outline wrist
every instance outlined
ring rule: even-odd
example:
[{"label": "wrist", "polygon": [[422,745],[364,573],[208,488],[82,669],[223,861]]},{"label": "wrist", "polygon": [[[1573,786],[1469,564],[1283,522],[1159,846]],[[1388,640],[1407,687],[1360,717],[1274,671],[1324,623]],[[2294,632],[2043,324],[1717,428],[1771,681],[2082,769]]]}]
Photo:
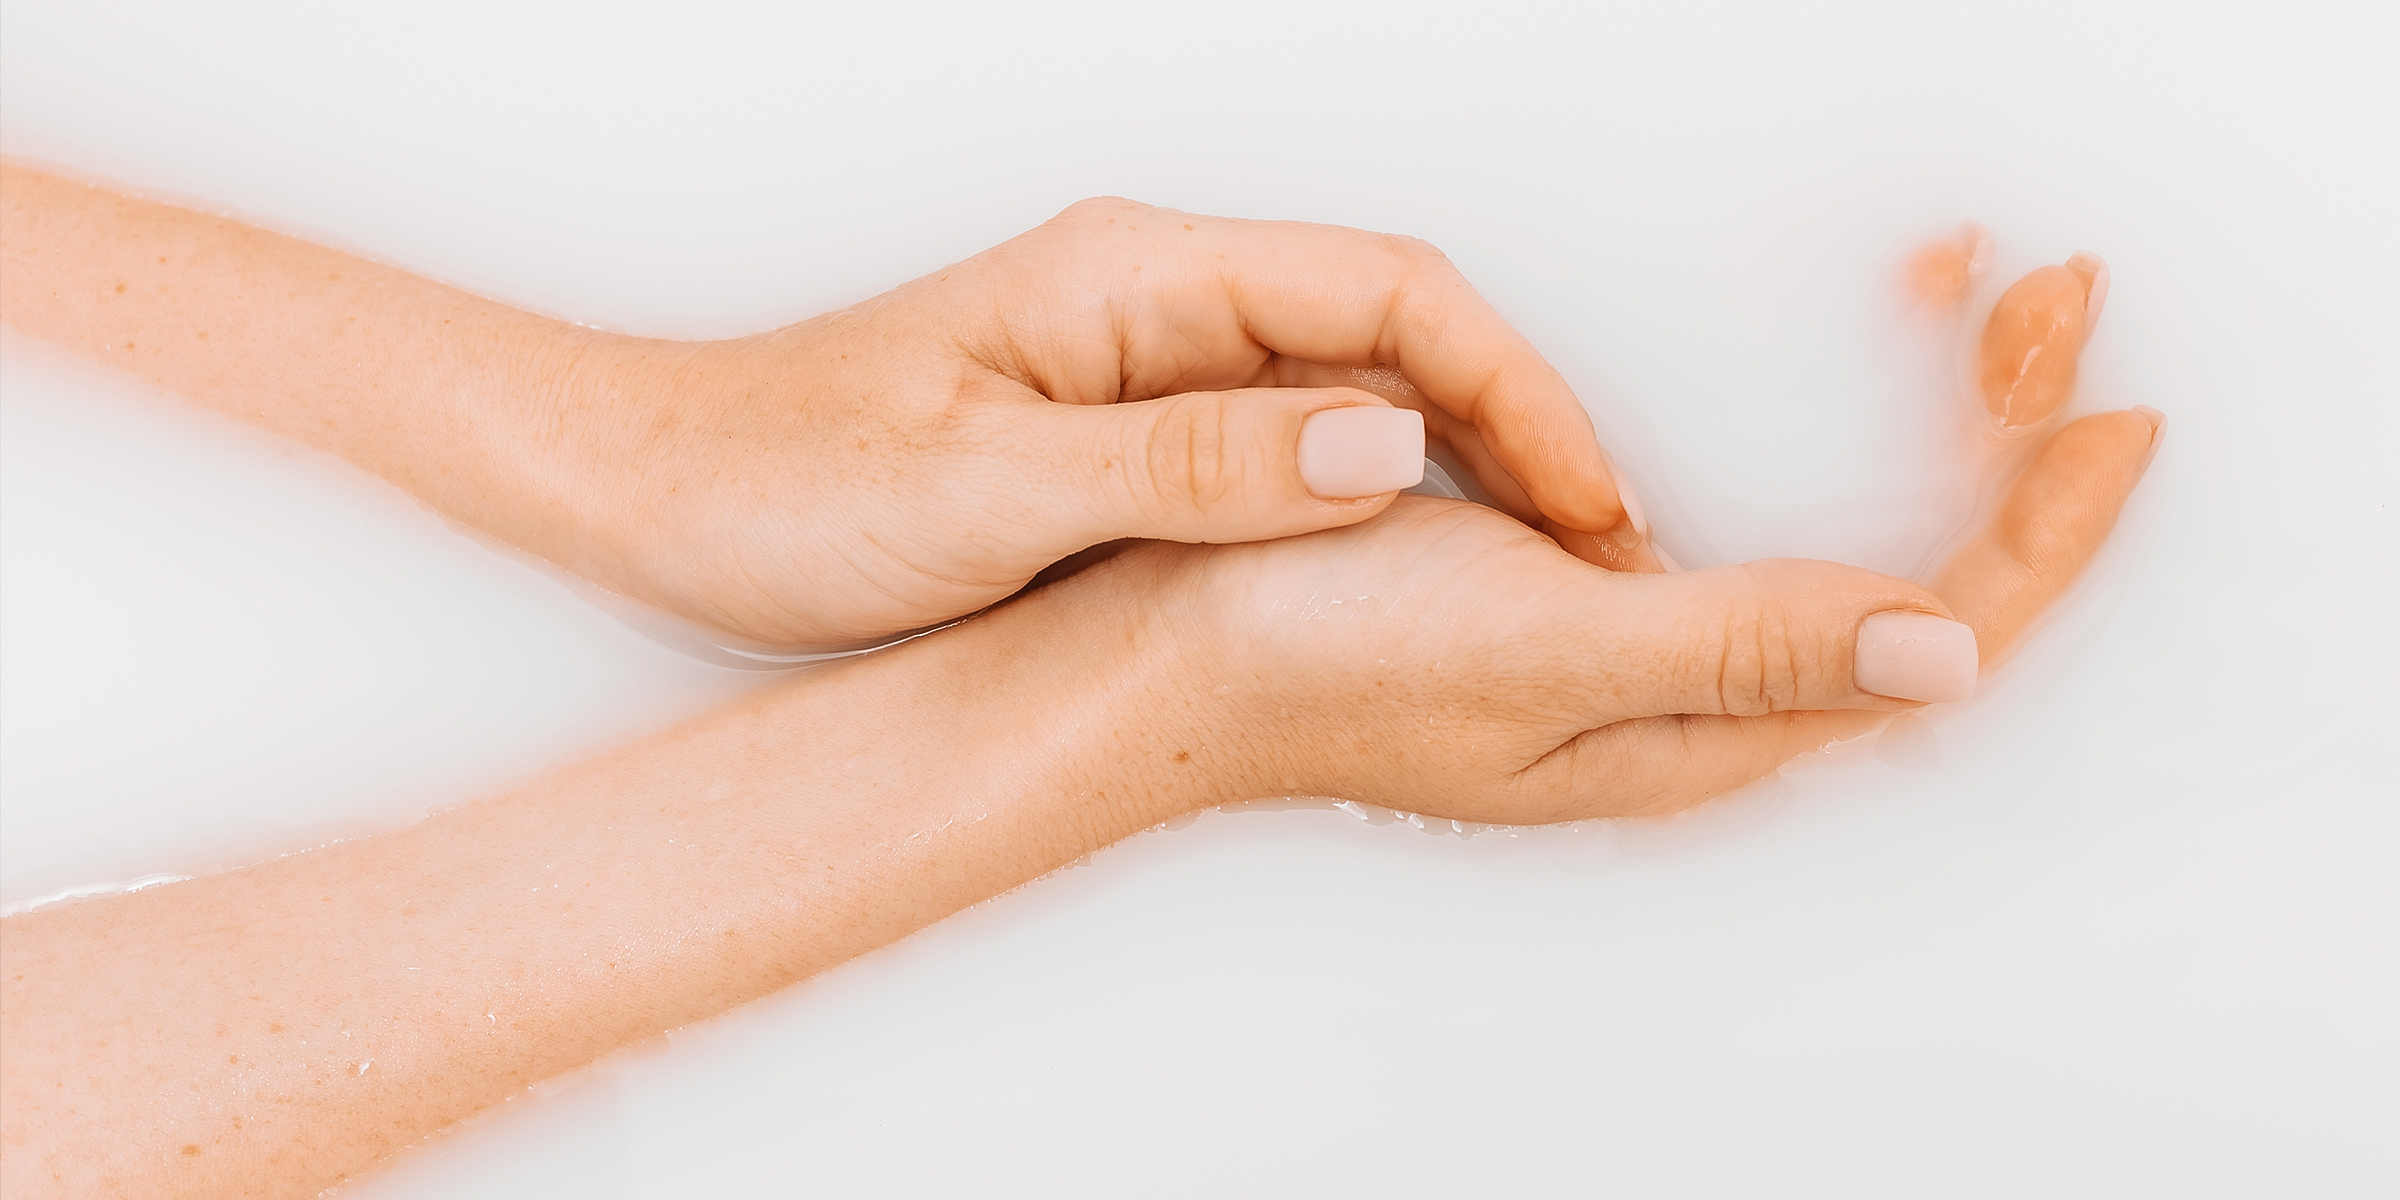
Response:
[{"label": "wrist", "polygon": [[658,583],[674,573],[664,564],[676,540],[662,532],[667,501],[682,485],[676,435],[682,403],[673,390],[680,364],[707,346],[632,337],[547,320],[516,334],[498,355],[493,387],[504,394],[492,407],[509,415],[487,437],[505,507],[491,522],[477,522],[485,531],[613,591],[675,611],[684,607]]},{"label": "wrist", "polygon": [[952,643],[946,659],[980,664],[957,696],[944,698],[959,709],[981,706],[995,711],[1003,756],[1043,763],[1041,791],[1087,832],[1081,853],[1190,812],[1266,794],[1255,743],[1219,695],[1193,685],[1200,675],[1188,624],[1178,619],[1173,562],[1186,548],[1147,545],[1028,593],[939,635],[887,652],[896,655],[921,648],[929,659]]},{"label": "wrist", "polygon": [[1052,605],[1055,619],[1079,640],[1071,655],[1103,695],[1097,710],[1111,739],[1094,747],[1127,795],[1140,797],[1138,829],[1203,809],[1291,790],[1273,722],[1259,719],[1254,673],[1242,667],[1205,613],[1194,613],[1193,559],[1211,554],[1211,548],[1145,542],[1011,605]]}]

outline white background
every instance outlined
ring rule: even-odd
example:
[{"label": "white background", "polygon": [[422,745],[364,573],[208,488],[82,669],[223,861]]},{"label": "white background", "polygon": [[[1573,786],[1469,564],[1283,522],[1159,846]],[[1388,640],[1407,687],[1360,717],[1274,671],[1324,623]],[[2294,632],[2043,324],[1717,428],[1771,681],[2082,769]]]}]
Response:
[{"label": "white background", "polygon": [[[7,150],[215,206],[581,322],[684,337],[753,331],[847,303],[990,245],[1087,194],[1412,232],[1440,244],[1572,379],[1687,565],[1799,552],[1911,570],[1945,496],[1943,342],[1899,317],[1890,270],[1908,244],[1972,215],[1997,232],[2005,273],[2089,248],[2115,273],[2082,405],[2166,409],[2165,448],[2092,575],[1978,698],[1913,731],[1670,822],[1458,840],[1317,809],[1233,812],[1142,837],[822,978],[512,1103],[346,1190],[356,1197],[932,1195],[2350,1196],[2400,1189],[2400,836],[2395,634],[2395,40],[2386,5],[2225,17],[2192,5],[1548,6],[1053,5],[1025,15],[902,5],[148,4],[11,0],[0,9]],[[394,824],[759,684],[646,643],[538,571],[477,545],[378,482],[11,339],[0,391],[0,890],[12,902],[78,882],[208,869]]]}]

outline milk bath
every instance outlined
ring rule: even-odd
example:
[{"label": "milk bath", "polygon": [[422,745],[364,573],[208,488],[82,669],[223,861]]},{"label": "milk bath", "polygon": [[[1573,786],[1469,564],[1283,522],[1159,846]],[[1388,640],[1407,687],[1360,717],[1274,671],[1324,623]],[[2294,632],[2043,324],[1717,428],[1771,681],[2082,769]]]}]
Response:
[{"label": "milk bath", "polygon": [[[1977,696],[1655,826],[1428,834],[1316,805],[1217,815],[1132,841],[824,977],[500,1109],[345,1194],[408,1196],[960,1192],[1221,1194],[1270,1177],[1296,1191],[1527,1192],[1604,1176],[1627,1189],[1724,1195],[1800,1185],[1865,1195],[2386,1190],[2392,945],[2391,526],[2379,447],[2391,444],[2389,167],[2369,154],[2368,37],[2325,38],[2328,13],[2160,30],[2136,8],[1823,18],[1685,13],[1326,20],[1265,9],[1218,25],[1117,11],[1092,36],[1168,77],[1241,83],[1090,108],[1089,46],[1047,30],[745,14],[738,39],[707,23],[590,25],[570,56],[531,54],[555,23],[512,7],[386,27],[377,16],[261,12],[279,39],[168,10],[102,19],[36,3],[9,11],[7,145],[342,240],[379,258],[593,324],[684,336],[727,335],[843,305],[1004,238],[1086,193],[1407,231],[1439,243],[1578,387],[1668,549],[1688,568],[1794,553],[1913,573],[1969,507],[1949,451],[1957,348],[1914,327],[1891,276],[1917,242],[1974,218],[1998,240],[1986,289],[2088,249],[2113,268],[2106,320],[2081,362],[2085,405],[2165,408],[2170,442],[2086,580]],[[0,900],[95,880],[202,871],[393,826],[760,685],[665,649],[351,472],[9,344],[0,363]],[[1434,46],[1444,67],[1387,87],[1323,62],[1423,63]]]}]

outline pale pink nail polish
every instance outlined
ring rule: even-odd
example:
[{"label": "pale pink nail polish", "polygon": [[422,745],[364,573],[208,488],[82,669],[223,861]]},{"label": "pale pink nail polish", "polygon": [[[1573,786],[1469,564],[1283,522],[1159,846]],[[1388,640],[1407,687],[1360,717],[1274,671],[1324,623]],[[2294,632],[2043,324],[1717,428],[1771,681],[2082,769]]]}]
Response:
[{"label": "pale pink nail polish", "polygon": [[1298,469],[1305,487],[1321,499],[1349,499],[1374,496],[1415,486],[1423,479],[1425,438],[1422,414],[1411,409],[1355,406],[1318,411],[1304,420],[1298,443]]},{"label": "pale pink nail polish", "polygon": [[1627,521],[1637,533],[1646,538],[1651,532],[1644,508],[1637,493],[1629,481],[1620,474],[1615,477],[1620,503]]},{"label": "pale pink nail polish", "polygon": [[2161,411],[2148,405],[2136,405],[2132,410],[2146,419],[2152,426],[2152,433],[2149,446],[2142,461],[2142,469],[2144,473],[2156,456],[2162,442],[2166,415]]},{"label": "pale pink nail polish", "polygon": [[1858,690],[1892,698],[1930,702],[1949,702],[1967,699],[1974,692],[1979,668],[1979,654],[1974,632],[1969,626],[1926,613],[1891,611],[1869,615],[1858,626],[1854,659],[1854,683]]}]

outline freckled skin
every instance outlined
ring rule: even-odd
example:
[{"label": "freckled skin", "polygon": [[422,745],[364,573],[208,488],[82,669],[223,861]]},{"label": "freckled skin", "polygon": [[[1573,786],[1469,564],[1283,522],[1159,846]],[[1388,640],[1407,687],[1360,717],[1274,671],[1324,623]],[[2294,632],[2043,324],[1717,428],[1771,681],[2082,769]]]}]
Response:
[{"label": "freckled skin", "polygon": [[[414,828],[141,892],[22,914],[0,923],[10,982],[0,989],[1,1192],[19,1196],[307,1196],[532,1083],[814,974],[1148,827],[1213,804],[1302,790],[1462,820],[1511,824],[1670,811],[1745,784],[1797,753],[1916,705],[1858,693],[1848,681],[1852,637],[1862,614],[1899,608],[1954,613],[1996,654],[2069,582],[2107,531],[2148,455],[2148,422],[2119,412],[2070,425],[2037,454],[1991,529],[1964,550],[1930,589],[1830,563],[1774,561],[1665,575],[1605,572],[1489,508],[1409,496],[1362,525],[1270,543],[1223,547],[1145,543],[960,626],[818,674]],[[888,733],[943,713],[942,754]]]},{"label": "freckled skin", "polygon": [[2051,265],[2033,270],[2004,293],[1988,319],[1980,345],[1979,384],[1986,410],[2007,430],[2021,430],[2037,424],[2062,410],[2072,397],[2077,380],[2078,360],[2087,332],[2086,306],[2093,276],[2070,265]]},{"label": "freckled skin", "polygon": [[[1,921],[0,1190],[11,1200],[72,1196],[308,1196],[542,1078],[791,984],[1185,812],[1281,791],[1343,796],[1453,819],[1515,824],[1675,810],[1749,782],[1798,752],[1916,705],[1858,692],[1848,674],[1859,619],[1895,609],[1952,614],[1975,627],[1988,662],[2071,580],[2103,538],[2155,445],[2143,414],[2117,412],[2071,424],[2039,450],[1988,528],[1928,588],[1835,564],[1781,560],[1665,575],[1602,571],[1501,512],[1407,496],[1358,524],[1260,544],[1142,543],[938,634],[792,681],[710,715],[405,829],[165,887],[21,914]],[[334,440],[377,437],[336,410],[308,412]],[[889,732],[918,726],[942,715],[940,754]],[[415,344],[383,346],[391,371],[424,372]],[[11,308],[40,294],[12,269]],[[431,311],[481,311],[429,292]]]}]

